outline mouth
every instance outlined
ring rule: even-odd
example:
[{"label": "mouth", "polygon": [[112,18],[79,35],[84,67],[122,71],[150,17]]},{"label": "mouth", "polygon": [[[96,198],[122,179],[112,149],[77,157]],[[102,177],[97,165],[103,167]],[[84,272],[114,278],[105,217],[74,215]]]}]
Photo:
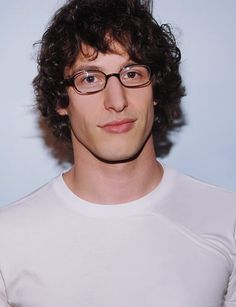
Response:
[{"label": "mouth", "polygon": [[106,123],[104,125],[98,126],[101,128],[105,131],[109,133],[116,133],[114,134],[124,133],[130,131],[134,126],[134,122],[135,124],[136,119],[125,119],[121,120],[117,120]]}]

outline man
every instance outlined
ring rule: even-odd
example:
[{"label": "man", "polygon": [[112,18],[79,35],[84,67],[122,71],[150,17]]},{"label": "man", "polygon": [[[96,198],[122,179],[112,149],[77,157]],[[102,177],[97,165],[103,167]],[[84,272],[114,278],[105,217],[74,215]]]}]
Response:
[{"label": "man", "polygon": [[150,4],[135,0],[101,1],[95,0],[73,0],[68,2],[57,12],[42,39],[39,57],[39,71],[34,83],[38,106],[55,135],[72,143],[74,158],[73,167],[34,193],[2,210],[0,217],[0,307],[13,306],[36,307],[127,307],[200,307],[236,307],[235,238],[235,195],[176,172],[160,164],[156,159],[153,137],[153,123],[159,127],[160,134],[172,128],[180,121],[179,102],[184,93],[179,72],[180,54],[169,28],[158,25],[149,12]]}]

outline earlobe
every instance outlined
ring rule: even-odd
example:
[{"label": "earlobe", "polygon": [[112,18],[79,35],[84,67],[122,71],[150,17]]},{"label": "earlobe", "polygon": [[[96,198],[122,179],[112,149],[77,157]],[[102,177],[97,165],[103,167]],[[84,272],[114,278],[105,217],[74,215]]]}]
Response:
[{"label": "earlobe", "polygon": [[158,102],[157,101],[153,101],[153,103],[154,107],[158,105]]},{"label": "earlobe", "polygon": [[59,115],[64,116],[68,115],[68,113],[66,109],[64,108],[57,108],[57,110],[56,110]]}]

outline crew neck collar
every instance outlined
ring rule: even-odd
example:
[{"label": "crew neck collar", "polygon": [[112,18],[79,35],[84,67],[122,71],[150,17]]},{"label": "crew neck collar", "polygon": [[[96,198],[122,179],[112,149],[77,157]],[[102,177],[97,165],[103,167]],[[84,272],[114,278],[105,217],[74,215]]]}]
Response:
[{"label": "crew neck collar", "polygon": [[176,174],[174,170],[162,165],[163,169],[163,174],[162,178],[160,182],[152,191],[140,198],[135,200],[123,203],[117,204],[105,204],[93,203],[83,199],[78,196],[72,192],[66,184],[63,178],[63,173],[54,179],[53,183],[53,187],[58,197],[62,202],[62,203],[70,208],[79,212],[82,214],[100,217],[108,217],[115,216],[115,217],[127,215],[132,215],[139,212],[149,211],[154,206],[158,206],[158,204],[166,194],[172,184],[173,178]]}]

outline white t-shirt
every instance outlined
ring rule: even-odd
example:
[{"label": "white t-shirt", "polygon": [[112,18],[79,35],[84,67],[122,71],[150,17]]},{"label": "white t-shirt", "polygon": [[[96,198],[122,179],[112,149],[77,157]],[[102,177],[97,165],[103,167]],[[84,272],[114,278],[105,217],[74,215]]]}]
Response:
[{"label": "white t-shirt", "polygon": [[141,199],[124,204],[114,205],[93,204],[79,198],[70,191],[60,176],[24,199],[2,209],[0,215],[0,307],[12,306],[27,307],[222,307],[236,307],[236,265],[235,252],[236,198],[234,193],[228,192],[165,168],[163,179],[156,189]]}]

